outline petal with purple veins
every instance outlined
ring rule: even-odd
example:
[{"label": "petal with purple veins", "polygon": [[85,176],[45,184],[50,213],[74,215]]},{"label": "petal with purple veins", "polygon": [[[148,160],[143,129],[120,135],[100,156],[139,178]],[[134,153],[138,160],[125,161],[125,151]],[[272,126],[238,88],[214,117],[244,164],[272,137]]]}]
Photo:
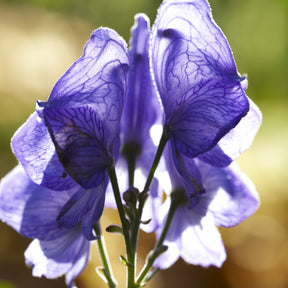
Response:
[{"label": "petal with purple veins", "polygon": [[255,212],[259,206],[259,196],[252,181],[242,172],[235,162],[226,168],[217,168],[199,161],[199,169],[200,169],[203,181],[203,185],[206,190],[205,194],[201,196],[201,200],[195,208],[200,214],[205,215],[207,210],[207,216],[218,226],[230,227],[238,224],[255,213]]},{"label": "petal with purple veins", "polygon": [[51,190],[36,184],[29,179],[21,166],[19,164],[1,180],[0,189],[0,219],[12,227],[18,232],[23,235],[30,238],[37,238],[43,240],[52,240],[67,232],[67,228],[59,226],[56,219],[63,206],[75,192],[75,188],[71,190],[59,192]]},{"label": "petal with purple veins", "polygon": [[249,107],[248,100],[241,85],[244,78],[239,76],[236,67],[228,42],[222,32],[212,19],[210,8],[206,1],[183,1],[167,0],[160,6],[159,13],[153,28],[152,45],[152,69],[166,115],[166,123],[177,149],[182,153],[191,158],[209,150],[247,114]]},{"label": "petal with purple veins", "polygon": [[249,98],[250,109],[247,115],[243,117],[236,127],[231,130],[222,138],[220,140],[215,147],[214,147],[209,151],[198,156],[200,159],[214,166],[219,167],[224,167],[229,165],[232,161],[237,159],[242,153],[250,147],[253,141],[255,136],[259,129],[262,121],[262,116],[261,112],[255,103]]},{"label": "petal with purple veins", "polygon": [[159,116],[160,108],[159,102],[156,95],[156,91],[151,76],[149,62],[149,50],[150,28],[149,26],[150,22],[148,17],[144,14],[137,14],[135,17],[135,23],[131,30],[132,37],[130,44],[131,48],[130,55],[130,69],[129,78],[126,101],[123,113],[123,117],[121,120],[121,126],[123,133],[125,143],[133,142],[141,145],[149,135],[149,130]]},{"label": "petal with purple veins", "polygon": [[72,287],[73,281],[84,269],[87,264],[89,256],[89,251],[90,243],[81,234],[81,230],[77,229],[73,229],[60,237],[52,241],[40,241],[36,239],[32,242],[25,252],[25,256],[26,264],[33,267],[32,273],[34,277],[39,277],[44,276],[49,279],[54,279],[64,275],[66,275],[66,283],[68,287]]},{"label": "petal with purple veins", "polygon": [[70,229],[76,226],[80,223],[82,223],[82,231],[84,235],[88,240],[92,240],[97,239],[93,231],[93,227],[96,221],[98,221],[102,214],[104,208],[105,196],[106,186],[107,188],[108,177],[103,182],[95,188],[90,189],[86,190],[80,190],[69,199],[69,201],[65,204],[57,217],[57,222],[62,226],[63,224],[66,228]]},{"label": "petal with purple veins", "polygon": [[64,167],[59,161],[56,153],[55,148],[43,119],[42,120],[35,111],[29,118],[17,131],[14,135],[11,142],[12,149],[17,158],[22,165],[29,176],[35,183],[54,190],[62,191],[77,186],[77,183],[68,175],[64,179],[62,176],[64,171]]},{"label": "petal with purple veins", "polygon": [[128,52],[125,41],[113,30],[106,28],[100,28],[93,32],[84,49],[83,54],[56,83],[47,102],[39,102],[39,105],[50,109],[55,108],[63,108],[87,105],[92,105],[95,112],[104,123],[112,135],[116,133],[121,115],[126,91],[128,69],[129,65]]},{"label": "petal with purple veins", "polygon": [[108,143],[109,133],[101,120],[99,119],[91,106],[74,107],[57,109],[44,109],[44,114],[46,122],[57,152],[60,161],[69,175],[80,185],[87,189],[98,186],[105,178],[106,170],[113,162],[112,156],[108,154],[109,148]]}]

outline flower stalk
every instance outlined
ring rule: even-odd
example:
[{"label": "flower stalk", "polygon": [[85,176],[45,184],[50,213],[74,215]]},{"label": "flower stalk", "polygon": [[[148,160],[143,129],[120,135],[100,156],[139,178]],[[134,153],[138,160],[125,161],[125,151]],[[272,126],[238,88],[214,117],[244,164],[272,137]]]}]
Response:
[{"label": "flower stalk", "polygon": [[[142,286],[146,285],[148,281],[146,280],[150,280],[155,274],[158,270],[156,268],[154,273],[151,276],[147,273],[149,273],[157,257],[158,257],[168,249],[168,247],[167,246],[163,246],[163,243],[166,237],[170,227],[173,217],[178,206],[181,205],[181,201],[179,201],[178,197],[175,197],[172,195],[178,192],[174,192],[171,196],[171,201],[169,211],[166,220],[165,224],[161,233],[161,235],[156,244],[154,248],[147,256],[145,264],[137,279],[136,283],[141,286]],[[147,275],[149,275],[149,279],[147,279]]]},{"label": "flower stalk", "polygon": [[144,206],[150,186],[154,176],[157,167],[159,163],[161,157],[163,153],[165,147],[169,139],[169,135],[167,129],[164,127],[160,141],[152,164],[143,190],[140,194],[139,197],[139,204],[137,209],[136,212],[135,222],[133,224],[133,228],[131,238],[132,247],[135,252],[137,249],[139,230],[140,225]]},{"label": "flower stalk", "polygon": [[123,233],[126,249],[127,260],[123,259],[123,263],[125,262],[127,273],[127,288],[135,288],[135,253],[133,249],[132,250],[130,235],[130,223],[128,219],[127,219],[125,215],[125,211],[123,206],[117,178],[114,166],[112,166],[109,170],[109,177],[111,182],[118,211],[123,231]]},{"label": "flower stalk", "polygon": [[103,273],[103,275],[108,284],[109,288],[115,288],[117,287],[117,283],[113,275],[112,270],[109,259],[108,254],[106,248],[105,242],[101,229],[99,221],[97,221],[94,225],[94,230],[96,234],[99,238],[97,240],[98,248],[100,256],[101,257],[104,268],[100,268],[99,273]]}]

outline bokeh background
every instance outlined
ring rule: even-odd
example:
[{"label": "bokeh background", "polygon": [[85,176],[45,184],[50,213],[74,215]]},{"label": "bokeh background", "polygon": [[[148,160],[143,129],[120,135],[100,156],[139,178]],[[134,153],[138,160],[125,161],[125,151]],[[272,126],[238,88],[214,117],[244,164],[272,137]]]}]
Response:
[{"label": "bokeh background", "polygon": [[[228,229],[220,229],[227,249],[228,259],[220,270],[213,267],[206,269],[185,264],[180,259],[174,267],[159,273],[152,281],[149,287],[237,288],[288,288],[288,191],[287,187],[288,175],[287,169],[288,157],[288,0],[210,0],[215,20],[222,29],[230,42],[240,73],[247,73],[249,82],[247,93],[256,102],[263,112],[263,124],[250,150],[244,153],[239,160],[242,169],[254,182],[260,194],[261,206],[255,215],[236,227]],[[55,82],[82,53],[82,49],[93,30],[100,26],[108,26],[114,29],[128,41],[131,27],[136,13],[143,12],[148,15],[153,23],[161,0],[0,0],[0,179],[18,163],[10,150],[10,139],[15,131],[33,111],[37,99],[46,100]],[[0,222],[0,288],[56,287],[65,287],[63,279],[55,280],[38,279],[31,276],[31,269],[25,266],[23,253],[30,241],[21,236],[4,224]],[[100,265],[96,247],[93,245],[90,264],[77,281],[79,288],[104,287],[102,281],[95,272],[94,267]],[[119,252],[123,248],[121,236],[105,234],[116,276],[121,279],[124,271],[119,259]],[[139,262],[143,262],[142,256],[153,247],[154,237],[143,233],[141,237],[141,250]],[[114,211],[104,211],[103,226],[116,221],[118,217]]]}]

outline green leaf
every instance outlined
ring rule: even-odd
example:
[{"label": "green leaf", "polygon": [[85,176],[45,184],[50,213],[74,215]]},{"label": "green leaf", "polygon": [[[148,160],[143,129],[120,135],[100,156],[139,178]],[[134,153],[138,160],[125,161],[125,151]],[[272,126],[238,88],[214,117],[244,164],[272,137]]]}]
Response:
[{"label": "green leaf", "polygon": [[142,224],[146,225],[150,223],[152,219],[149,219],[145,221],[141,221]]},{"label": "green leaf", "polygon": [[143,287],[147,285],[147,284],[151,279],[160,269],[158,268],[156,269],[155,269],[151,271],[148,273],[147,274],[145,278],[145,280],[144,278],[140,285],[140,287]]},{"label": "green leaf", "polygon": [[158,268],[156,269],[155,269],[149,272],[146,277],[145,280],[146,283],[151,280],[151,278],[161,269]]},{"label": "green leaf", "polygon": [[128,262],[128,260],[122,255],[120,255],[120,259],[122,263],[126,266],[132,266],[133,268],[134,265],[132,263]]},{"label": "green leaf", "polygon": [[163,245],[162,245],[156,249],[154,253],[155,253],[157,259],[157,257],[158,257],[163,253],[167,251],[168,247],[169,246]]},{"label": "green leaf", "polygon": [[102,279],[105,283],[108,283],[107,272],[103,267],[97,267],[96,270],[97,273]]},{"label": "green leaf", "polygon": [[121,226],[119,225],[113,224],[115,225],[111,225],[106,228],[106,231],[110,233],[117,233],[123,235],[123,230]]}]

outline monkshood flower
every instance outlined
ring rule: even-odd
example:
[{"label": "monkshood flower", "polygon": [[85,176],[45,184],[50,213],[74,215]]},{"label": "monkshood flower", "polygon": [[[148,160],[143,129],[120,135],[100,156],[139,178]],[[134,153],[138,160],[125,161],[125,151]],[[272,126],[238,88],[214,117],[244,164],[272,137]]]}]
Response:
[{"label": "monkshood flower", "polygon": [[33,276],[39,277],[44,276],[50,279],[57,278],[65,274],[66,278],[66,283],[68,287],[73,287],[73,281],[84,269],[88,260],[90,243],[82,234],[80,224],[71,229],[67,229],[62,225],[58,223],[56,219],[63,206],[75,192],[75,188],[66,191],[58,192],[36,184],[28,178],[22,166],[18,165],[8,174],[1,180],[0,189],[0,219],[12,227],[18,232],[26,237],[34,239],[25,252],[26,265],[33,266]]},{"label": "monkshood flower", "polygon": [[175,168],[171,154],[174,153],[170,145],[167,147],[166,160],[172,186],[172,194],[167,199],[159,211],[159,227],[156,232],[158,238],[159,238],[164,226],[172,200],[177,208],[175,209],[168,233],[163,244],[168,246],[168,250],[159,257],[153,265],[164,270],[174,264],[179,257],[182,257],[187,263],[205,266],[214,265],[220,267],[226,259],[226,253],[219,233],[216,226],[230,227],[238,224],[254,213],[258,207],[259,203],[257,192],[253,184],[240,170],[236,163],[233,163],[227,167],[223,168],[214,167],[196,158],[192,159],[182,156],[183,166],[188,170],[193,172],[193,176],[205,190],[205,194],[199,194],[191,199],[190,194],[183,178]]},{"label": "monkshood flower", "polygon": [[[168,233],[163,244],[168,246],[168,250],[155,261],[155,266],[162,269],[170,267],[180,257],[192,264],[205,266],[214,265],[220,267],[227,256],[216,226],[230,227],[238,224],[254,213],[259,205],[258,195],[253,184],[240,170],[235,162],[228,166],[221,168],[211,165],[201,160],[201,156],[191,159],[177,152],[171,141],[164,154],[167,168],[173,192],[160,209],[158,214],[154,214],[155,222],[159,222],[156,234],[159,240],[170,211],[175,208]],[[236,158],[250,146],[261,124],[262,114],[256,105],[250,99],[250,109],[247,115],[241,119],[238,125],[222,138],[219,145]]]},{"label": "monkshood flower", "polygon": [[[208,152],[195,158],[203,160],[208,155],[213,153],[218,150],[219,154],[219,164],[224,158],[223,164],[228,158],[227,154],[235,159],[239,156],[246,150],[250,147],[255,136],[260,127],[262,120],[262,115],[259,109],[252,100],[249,99],[250,109],[246,116],[242,118],[236,127],[231,130],[218,142],[217,146]],[[184,155],[179,153],[175,147],[170,153],[170,157],[172,157],[174,165],[178,172],[181,176],[184,184],[186,188],[187,196],[192,197],[200,193],[205,193],[205,189],[198,180],[199,171],[192,164],[193,170],[189,165],[189,168],[185,167],[185,163],[189,162],[187,157]],[[227,161],[225,167],[227,167],[227,163],[231,161],[229,157],[229,161]],[[213,158],[217,161],[217,155]],[[203,161],[208,164],[210,161]],[[171,143],[172,147],[173,147],[173,141]],[[211,165],[216,167],[219,165]]]},{"label": "monkshood flower", "polygon": [[[107,195],[113,194],[122,226],[110,225],[106,231],[122,233],[126,246],[126,256],[120,257],[127,270],[127,287],[144,286],[153,276],[152,265],[161,268],[168,268],[180,257],[192,264],[221,266],[226,256],[217,226],[231,227],[239,223],[254,213],[259,204],[257,192],[252,184],[233,161],[250,146],[261,123],[261,113],[255,104],[246,96],[247,80],[238,74],[231,50],[225,37],[212,18],[209,4],[204,0],[165,0],[159,9],[157,18],[151,33],[148,18],[145,14],[136,14],[129,51],[124,40],[109,28],[101,28],[93,32],[84,49],[83,54],[56,83],[47,102],[37,102],[36,111],[15,134],[12,140],[12,149],[21,164],[3,179],[0,189],[0,218],[24,236],[34,239],[25,254],[26,262],[33,267],[34,275],[52,278],[65,274],[67,284],[71,286],[75,278],[85,267],[89,251],[89,241],[98,238],[98,245],[104,268],[99,271],[112,288],[116,286],[99,232],[98,221],[102,214],[105,202],[115,206]],[[136,278],[136,266],[139,226],[147,232],[156,231],[158,241],[153,251],[148,254],[145,265]],[[164,163],[172,186],[162,206],[162,192],[158,185],[157,172],[162,172],[161,159]],[[157,148],[153,143],[151,133],[152,125],[164,122],[162,135]]]},{"label": "monkshood flower", "polygon": [[131,30],[130,51],[130,68],[126,100],[121,121],[121,131],[123,134],[123,143],[135,143],[135,145],[141,146],[141,153],[146,151],[142,148],[151,137],[149,137],[149,132],[151,127],[161,115],[161,110],[160,103],[157,97],[155,88],[152,82],[149,63],[149,50],[150,28],[150,22],[148,17],[144,14],[137,14],[135,17],[135,23]]},{"label": "monkshood flower", "polygon": [[215,146],[219,140],[238,124],[242,117],[246,115],[249,110],[249,101],[244,91],[248,85],[245,77],[239,76],[228,42],[220,29],[212,18],[210,7],[206,0],[191,0],[185,1],[167,0],[159,7],[158,15],[152,30],[151,49],[151,58],[152,70],[156,85],[163,104],[165,115],[165,126],[174,147],[178,152],[190,158],[203,154],[203,160],[214,166],[225,167],[234,160],[230,154],[226,155],[221,146]]},{"label": "monkshood flower", "polygon": [[[152,82],[149,64],[149,53],[150,23],[149,18],[144,14],[137,14],[135,17],[135,23],[131,30],[132,37],[130,41],[130,67],[126,100],[120,124],[121,130],[121,154],[117,161],[116,169],[119,180],[120,190],[124,192],[130,187],[135,186],[140,189],[144,187],[145,181],[152,163],[156,148],[150,135],[150,130],[153,124],[160,121],[162,116],[162,110],[156,94],[156,89]],[[149,216],[158,209],[161,201],[158,195],[158,184],[155,178],[149,192],[149,197],[145,205],[143,218],[149,219]],[[111,196],[113,194],[108,188],[108,195],[105,206],[115,207],[114,200]],[[149,224],[143,226],[148,231],[155,230],[153,218]]]},{"label": "monkshood flower", "polygon": [[156,91],[152,81],[149,65],[149,38],[150,34],[149,19],[145,14],[137,14],[135,17],[135,24],[131,30],[132,37],[130,43],[130,67],[126,100],[121,121],[122,154],[127,160],[128,164],[133,161],[137,162],[133,168],[134,169],[140,166],[149,171],[156,148],[150,135],[150,130],[152,126],[157,120],[161,119],[161,107],[156,95]]},{"label": "monkshood flower", "polygon": [[57,218],[59,222],[69,229],[82,221],[83,232],[87,239],[94,239],[92,228],[101,215],[104,207],[105,189],[108,182],[108,175],[107,171],[112,164],[119,148],[119,124],[126,92],[129,61],[127,48],[124,40],[113,31],[107,28],[101,28],[93,32],[84,49],[83,54],[56,83],[47,102],[39,102],[36,112],[31,115],[27,121],[15,134],[12,140],[12,148],[14,153],[32,181],[44,187],[57,191],[63,191],[74,188],[76,192],[62,209]]}]

